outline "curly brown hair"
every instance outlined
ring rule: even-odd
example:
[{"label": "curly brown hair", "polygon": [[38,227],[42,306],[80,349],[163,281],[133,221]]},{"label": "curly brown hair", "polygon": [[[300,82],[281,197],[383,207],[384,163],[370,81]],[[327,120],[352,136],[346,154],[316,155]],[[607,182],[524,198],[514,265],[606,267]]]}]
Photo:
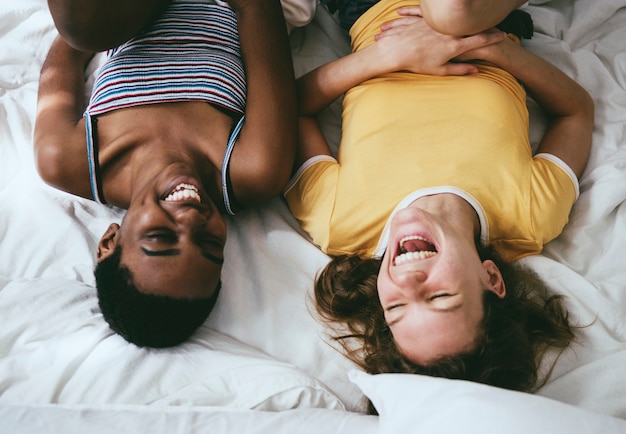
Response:
[{"label": "curly brown hair", "polygon": [[[321,317],[335,332],[333,337],[342,347],[347,357],[368,373],[410,373],[472,381],[512,390],[531,392],[545,383],[547,379],[539,380],[538,368],[542,357],[550,347],[565,349],[573,340],[575,335],[561,296],[550,293],[544,282],[531,270],[516,263],[506,262],[499,257],[494,248],[476,243],[481,260],[491,259],[500,270],[507,289],[506,296],[501,299],[490,291],[485,291],[484,302],[483,333],[473,351],[445,357],[427,365],[415,364],[401,354],[386,323],[378,295],[377,280],[381,259],[363,258],[356,255],[346,255],[333,258],[316,279],[314,295],[317,310]],[[376,413],[370,402],[370,412]]]}]

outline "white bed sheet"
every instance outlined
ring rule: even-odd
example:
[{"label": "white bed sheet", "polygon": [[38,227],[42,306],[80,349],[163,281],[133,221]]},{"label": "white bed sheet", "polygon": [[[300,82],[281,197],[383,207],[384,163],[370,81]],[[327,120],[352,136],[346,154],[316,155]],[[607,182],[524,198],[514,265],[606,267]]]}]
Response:
[{"label": "white bed sheet", "polygon": [[[0,410],[19,407],[22,420],[39,415],[53,419],[76,411],[76,420],[84,420],[85,406],[95,419],[112,413],[133,422],[146,411],[141,405],[162,406],[174,422],[182,414],[172,406],[186,406],[191,412],[216,414],[222,408],[286,411],[298,408],[334,409],[349,421],[363,406],[364,393],[346,375],[353,366],[331,347],[323,328],[311,313],[310,295],[314,275],[329,260],[304,236],[280,199],[230,219],[222,290],[215,312],[189,343],[171,350],[152,351],[134,348],[108,330],[98,311],[92,273],[97,240],[111,221],[119,221],[123,212],[65,194],[43,185],[35,172],[32,154],[32,135],[39,69],[55,34],[44,0],[4,1],[0,1],[0,316]],[[527,7],[536,24],[536,36],[525,45],[554,62],[588,89],[596,102],[596,125],[591,159],[581,182],[581,196],[562,235],[547,246],[543,254],[523,260],[549,282],[556,291],[566,295],[574,320],[590,325],[582,330],[579,342],[560,355],[550,381],[538,394],[600,414],[626,419],[626,205],[626,2],[622,0],[535,0]],[[329,15],[320,10],[310,26],[291,32],[297,75],[349,50],[348,40]],[[336,144],[340,130],[339,101],[322,115],[327,137]],[[536,144],[544,124],[538,111],[531,101],[531,136]],[[412,393],[424,394],[434,389],[425,382]],[[374,432],[378,425],[368,417],[369,432]]]}]

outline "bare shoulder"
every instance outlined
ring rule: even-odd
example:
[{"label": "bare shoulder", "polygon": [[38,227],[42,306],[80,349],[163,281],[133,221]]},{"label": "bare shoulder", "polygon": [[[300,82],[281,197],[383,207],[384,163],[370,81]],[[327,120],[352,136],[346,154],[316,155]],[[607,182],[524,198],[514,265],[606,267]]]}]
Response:
[{"label": "bare shoulder", "polygon": [[85,120],[83,119],[74,125],[67,124],[55,125],[39,119],[36,125],[34,139],[35,160],[38,172],[44,182],[60,190],[86,198],[91,198],[91,191],[89,179],[89,169],[86,139]]}]

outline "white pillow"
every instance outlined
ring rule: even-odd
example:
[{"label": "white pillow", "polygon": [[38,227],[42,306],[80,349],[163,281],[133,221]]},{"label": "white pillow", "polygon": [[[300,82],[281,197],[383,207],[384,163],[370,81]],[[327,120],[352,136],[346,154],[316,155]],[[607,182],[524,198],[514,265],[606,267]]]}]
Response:
[{"label": "white pillow", "polygon": [[554,434],[613,434],[626,433],[626,421],[586,410],[536,395],[506,390],[471,382],[407,374],[387,374],[369,375],[359,371],[351,371],[349,376],[371,400],[380,415],[379,433],[418,433],[509,434],[547,433]]},{"label": "white pillow", "polygon": [[0,383],[2,387],[0,403],[29,404],[133,404],[222,406],[276,411],[302,407],[343,409],[343,404],[318,381],[292,365],[275,360],[255,349],[202,326],[188,342],[172,349],[142,349],[130,344],[111,331],[99,312],[95,289],[77,281],[47,278],[0,283],[0,317],[4,326],[0,338]]}]

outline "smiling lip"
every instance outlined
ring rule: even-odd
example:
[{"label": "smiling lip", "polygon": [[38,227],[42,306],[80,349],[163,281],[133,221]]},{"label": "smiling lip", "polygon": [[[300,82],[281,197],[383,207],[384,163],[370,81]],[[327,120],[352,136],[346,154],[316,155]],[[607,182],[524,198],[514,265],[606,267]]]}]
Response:
[{"label": "smiling lip", "polygon": [[394,259],[394,265],[399,266],[411,262],[421,261],[436,256],[438,252],[433,241],[425,236],[416,234],[401,237],[398,242],[397,245],[396,255]]}]

